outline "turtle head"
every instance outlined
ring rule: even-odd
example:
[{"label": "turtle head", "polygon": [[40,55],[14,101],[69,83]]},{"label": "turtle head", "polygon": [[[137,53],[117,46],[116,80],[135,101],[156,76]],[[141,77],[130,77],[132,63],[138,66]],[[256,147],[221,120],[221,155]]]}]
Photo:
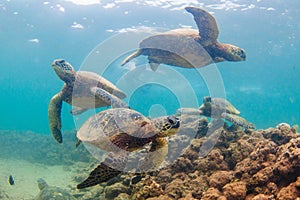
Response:
[{"label": "turtle head", "polygon": [[40,178],[37,180],[38,186],[38,187],[41,191],[42,190],[47,187],[48,187],[48,185],[44,179]]},{"label": "turtle head", "polygon": [[203,103],[208,103],[212,102],[212,100],[211,96],[206,96],[204,97],[203,98]]},{"label": "turtle head", "polygon": [[222,57],[226,60],[229,61],[245,61],[246,59],[246,54],[245,50],[239,47],[235,46],[231,44],[223,44],[224,54]]},{"label": "turtle head", "polygon": [[158,135],[160,137],[165,137],[173,135],[177,133],[179,128],[180,128],[180,122],[179,118],[176,117],[172,115],[170,116],[166,116],[153,119],[154,125],[158,131],[159,132]]},{"label": "turtle head", "polygon": [[67,62],[63,59],[57,59],[53,61],[52,66],[58,77],[65,82],[75,81],[75,75],[76,73],[74,69],[71,64]]}]

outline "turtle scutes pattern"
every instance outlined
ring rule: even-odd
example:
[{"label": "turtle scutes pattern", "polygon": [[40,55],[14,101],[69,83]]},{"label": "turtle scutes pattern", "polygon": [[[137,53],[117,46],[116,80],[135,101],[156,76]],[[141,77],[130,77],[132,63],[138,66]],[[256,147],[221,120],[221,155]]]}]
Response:
[{"label": "turtle scutes pattern", "polygon": [[215,18],[208,12],[202,9],[194,7],[186,7],[185,10],[193,15],[198,28],[198,30],[190,29],[177,29],[151,36],[141,41],[139,49],[137,51],[125,58],[121,65],[123,66],[131,60],[141,55],[148,56],[149,63],[152,70],[155,71],[161,63],[174,66],[186,68],[197,68],[206,66],[212,63],[227,61],[231,61],[233,62],[246,60],[246,52],[242,48],[229,44],[218,43],[217,39],[219,34],[219,30]]},{"label": "turtle scutes pattern", "polygon": [[[114,108],[112,109],[105,110],[89,118],[82,126],[77,133],[78,139],[89,144],[96,148],[104,150],[108,152],[102,161],[90,174],[86,180],[85,180],[76,187],[80,189],[92,186],[106,181],[118,175],[123,171],[129,171],[133,170],[137,172],[141,172],[156,169],[163,161],[168,152],[168,144],[165,138],[166,137],[176,134],[180,127],[180,122],[178,118],[174,116],[166,116],[155,118],[151,120],[138,112],[127,108]],[[128,159],[130,153],[142,149],[146,144],[150,145],[149,154],[148,152],[143,160],[143,162],[132,165]]]},{"label": "turtle scutes pattern", "polygon": [[82,71],[76,72],[70,63],[62,59],[53,60],[52,67],[55,72],[60,79],[65,82],[65,83],[61,91],[54,95],[50,101],[48,108],[48,115],[49,123],[52,134],[54,138],[58,143],[62,143],[61,124],[61,115],[62,103],[65,102],[73,106],[71,113],[75,115],[79,114],[89,109],[107,106],[120,107],[129,107],[121,99],[125,98],[126,94],[109,81],[97,74],[92,72]]}]

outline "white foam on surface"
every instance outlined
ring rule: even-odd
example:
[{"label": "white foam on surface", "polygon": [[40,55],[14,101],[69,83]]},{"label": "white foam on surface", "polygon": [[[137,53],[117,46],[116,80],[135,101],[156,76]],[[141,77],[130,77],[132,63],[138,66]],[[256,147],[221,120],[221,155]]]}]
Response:
[{"label": "white foam on surface", "polygon": [[99,4],[101,3],[100,0],[65,0],[65,1],[73,3],[77,5],[90,5]]},{"label": "white foam on surface", "polygon": [[77,29],[84,29],[84,26],[76,22],[73,22],[72,26],[70,27]]},{"label": "white foam on surface", "polygon": [[102,7],[106,9],[114,8],[116,5],[115,3],[109,3],[105,5]]},{"label": "white foam on surface", "polygon": [[37,38],[33,38],[35,39],[29,39],[28,42],[35,43],[39,43],[41,41]]},{"label": "white foam on surface", "polygon": [[[63,0],[65,1],[73,3],[77,5],[92,5],[99,4],[103,6],[103,8],[110,9],[108,8],[113,8],[118,6],[121,4],[130,3],[140,5],[144,5],[154,7],[158,7],[166,9],[175,10],[183,10],[186,6],[205,7],[212,9],[221,10],[239,10],[243,11],[256,8],[259,9],[261,8],[253,6],[253,1],[250,1],[245,4],[246,1],[236,0],[220,0],[219,2],[210,4],[197,1],[198,0],[119,0],[111,1],[108,3],[107,1],[93,0]],[[257,3],[262,3],[262,0],[256,0]],[[268,11],[273,9],[275,8],[267,8]]]}]

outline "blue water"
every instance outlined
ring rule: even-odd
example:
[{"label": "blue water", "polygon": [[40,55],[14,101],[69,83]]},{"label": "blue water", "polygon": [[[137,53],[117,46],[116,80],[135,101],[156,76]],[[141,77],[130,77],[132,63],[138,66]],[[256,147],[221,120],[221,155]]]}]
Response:
[{"label": "blue water", "polygon": [[[78,5],[74,3],[65,1],[56,1],[2,0],[0,4],[0,107],[1,114],[0,123],[0,130],[28,130],[40,133],[51,134],[48,126],[47,111],[48,103],[53,95],[60,91],[64,83],[56,76],[51,67],[52,61],[57,58],[63,58],[68,61],[78,70],[93,49],[116,34],[120,34],[120,30],[137,29],[141,27],[153,27],[167,29],[179,28],[183,25],[196,27],[191,15],[185,12],[182,7],[186,5],[200,5],[200,2],[171,4],[178,1],[141,1],[122,3],[122,1],[105,1],[100,4],[86,5]],[[214,13],[220,30],[219,41],[234,44],[245,49],[247,53],[247,61],[234,63],[230,62],[217,63],[217,68],[223,80],[226,97],[241,111],[241,115],[255,124],[257,128],[266,128],[282,122],[293,124],[300,123],[300,57],[300,2],[296,0],[254,0],[218,1],[205,0],[201,2],[204,9]],[[172,92],[166,87],[145,83],[144,87],[137,88],[130,98],[125,99],[131,107],[147,115],[173,114],[180,105],[177,96],[184,96],[185,88],[178,90],[180,94]],[[199,105],[203,96],[210,95],[209,90],[204,80],[188,69],[175,69],[186,77],[195,89]],[[116,84],[119,77],[127,73],[126,69],[120,67],[120,63],[124,55],[120,55],[114,62],[110,63],[109,68],[103,75]],[[69,113],[71,106],[64,103],[62,117],[64,130],[71,130],[75,128],[73,117]],[[115,45],[115,49],[120,48],[123,44],[119,42]],[[136,62],[140,62],[144,59],[140,57]],[[150,113],[152,105],[156,105]],[[146,2],[153,2],[149,6]],[[173,78],[166,75],[166,79]]]}]

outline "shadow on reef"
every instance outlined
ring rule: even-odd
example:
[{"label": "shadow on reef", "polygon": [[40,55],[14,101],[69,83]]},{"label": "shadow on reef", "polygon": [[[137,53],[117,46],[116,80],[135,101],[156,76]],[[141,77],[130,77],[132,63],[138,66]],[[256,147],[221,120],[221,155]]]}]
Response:
[{"label": "shadow on reef", "polygon": [[[96,199],[114,199],[119,200],[132,199],[171,200],[175,199],[188,200],[198,199],[207,200],[214,200],[212,199],[225,200],[245,199],[268,200],[277,199],[281,200],[296,199],[300,196],[300,138],[295,129],[286,124],[282,124],[276,127],[258,131],[248,130],[244,131],[224,127],[216,144],[206,157],[199,157],[199,151],[201,146],[207,138],[200,132],[206,130],[205,125],[209,125],[203,118],[200,122],[201,126],[198,133],[195,138],[190,141],[190,144],[173,164],[167,165],[160,170],[142,177],[138,175],[128,174],[123,174],[107,182],[94,187],[78,191],[73,191],[76,198],[89,200]],[[84,175],[88,173],[87,169],[82,169],[77,178],[81,179],[80,175]],[[182,135],[175,136],[180,139]]]},{"label": "shadow on reef", "polygon": [[46,135],[38,134],[31,132],[3,131],[3,129],[0,133],[0,143],[1,149],[0,154],[0,158],[15,159],[21,159],[26,160],[30,162],[43,164],[50,165],[68,165],[73,164],[77,162],[92,162],[93,158],[81,144],[77,149],[75,145],[77,140],[75,131],[68,131],[64,132],[65,139],[65,143],[59,145],[53,140],[51,135]]}]

